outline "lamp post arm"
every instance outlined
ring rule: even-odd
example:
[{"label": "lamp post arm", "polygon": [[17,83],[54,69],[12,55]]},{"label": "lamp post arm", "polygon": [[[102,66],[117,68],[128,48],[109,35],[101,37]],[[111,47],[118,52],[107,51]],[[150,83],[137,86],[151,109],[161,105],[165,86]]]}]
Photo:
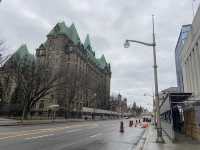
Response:
[{"label": "lamp post arm", "polygon": [[148,43],[135,40],[125,40],[128,42],[132,42],[142,44],[148,46],[156,46],[156,43]]}]

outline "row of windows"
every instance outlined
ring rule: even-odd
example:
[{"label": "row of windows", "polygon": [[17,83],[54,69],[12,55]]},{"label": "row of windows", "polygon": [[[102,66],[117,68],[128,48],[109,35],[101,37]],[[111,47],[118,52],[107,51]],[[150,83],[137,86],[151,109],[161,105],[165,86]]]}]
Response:
[{"label": "row of windows", "polygon": [[160,119],[163,121],[170,123],[172,122],[171,111],[168,111],[160,115]]}]

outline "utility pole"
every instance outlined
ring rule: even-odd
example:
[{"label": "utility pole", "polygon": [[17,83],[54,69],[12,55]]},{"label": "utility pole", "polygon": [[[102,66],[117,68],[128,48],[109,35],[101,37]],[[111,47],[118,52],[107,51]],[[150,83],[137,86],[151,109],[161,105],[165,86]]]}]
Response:
[{"label": "utility pole", "polygon": [[159,102],[160,104],[159,99],[158,84],[157,69],[158,65],[157,67],[156,50],[156,45],[155,36],[154,21],[154,15],[152,15],[152,19],[153,31],[153,52],[154,64],[153,68],[154,66],[154,74],[155,90],[155,102],[156,108],[157,124],[157,142],[161,143],[165,141],[163,140],[162,136],[162,131],[160,117],[160,107]]},{"label": "utility pole", "polygon": [[153,64],[154,72],[154,76],[155,92],[155,104],[156,108],[157,124],[157,140],[155,140],[159,143],[163,143],[164,141],[162,135],[162,131],[160,119],[160,111],[159,100],[158,83],[157,70],[156,53],[156,42],[155,37],[154,20],[154,15],[152,15],[152,19],[153,31],[152,38],[153,36],[153,41],[152,43],[148,43],[140,41],[134,40],[126,40],[124,46],[126,48],[128,48],[130,46],[130,42],[141,44],[147,46],[152,46],[153,48],[153,56],[154,66]]}]

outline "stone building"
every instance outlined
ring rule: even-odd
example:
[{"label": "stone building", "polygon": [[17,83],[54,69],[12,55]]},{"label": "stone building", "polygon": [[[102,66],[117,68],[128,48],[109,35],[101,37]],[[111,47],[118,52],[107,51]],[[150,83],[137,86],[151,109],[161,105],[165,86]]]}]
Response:
[{"label": "stone building", "polygon": [[15,60],[20,64],[25,59],[32,61],[34,58],[34,56],[33,55],[29,53],[27,46],[24,44],[23,44],[11,55],[8,56],[6,61],[4,62],[0,68],[0,115],[3,114],[12,112],[10,111],[15,111],[16,114],[19,109],[20,109],[22,101],[21,102],[17,100],[21,99],[21,96],[17,98],[15,94],[17,93],[15,93],[17,90],[17,78],[15,73],[14,75],[14,71],[12,67],[13,62],[15,62]]},{"label": "stone building", "polygon": [[116,112],[120,113],[124,114],[122,113],[127,113],[128,112],[127,103],[127,99],[126,98],[122,98],[122,96],[123,95],[119,94],[116,96],[111,96],[110,99],[110,108],[111,110]]},{"label": "stone building", "polygon": [[[41,99],[32,109],[34,111],[42,111],[47,112],[50,107],[55,106],[59,106],[59,113],[62,115],[67,113],[65,112],[81,112],[83,106],[87,107],[103,109],[109,109],[110,88],[111,70],[109,62],[108,64],[103,54],[100,58],[95,57],[95,52],[92,48],[89,35],[86,36],[84,43],[82,43],[79,36],[74,24],[69,27],[66,26],[64,22],[56,24],[54,28],[47,34],[47,38],[45,42],[40,45],[36,50],[36,56],[35,54],[36,61],[47,64],[49,70],[56,74],[62,72],[65,77],[56,82],[60,82],[65,83],[55,88],[55,90],[46,96]],[[27,47],[23,45],[12,55],[24,55],[25,52],[29,56]],[[0,95],[2,95],[3,80],[3,76],[1,73],[0,91]],[[11,99],[12,92],[9,94],[11,95],[6,98],[7,103],[9,103],[9,99]],[[12,91],[15,89],[15,84],[13,81],[12,86]]]},{"label": "stone building", "polygon": [[[48,63],[49,67],[55,72],[64,70],[66,77],[67,82],[65,86],[56,88],[58,89],[47,98],[52,100],[53,104],[58,104],[62,110],[71,111],[81,111],[81,107],[94,107],[104,109],[109,109],[110,84],[111,72],[110,64],[106,62],[104,55],[103,54],[100,58],[96,58],[95,53],[91,45],[90,38],[88,34],[83,44],[73,23],[70,27],[66,26],[64,22],[56,24],[54,28],[48,33],[46,41],[40,45],[36,52],[36,56],[38,61],[42,61]],[[42,100],[40,102],[44,102],[44,106],[48,107],[49,103],[45,103],[48,101]]]}]

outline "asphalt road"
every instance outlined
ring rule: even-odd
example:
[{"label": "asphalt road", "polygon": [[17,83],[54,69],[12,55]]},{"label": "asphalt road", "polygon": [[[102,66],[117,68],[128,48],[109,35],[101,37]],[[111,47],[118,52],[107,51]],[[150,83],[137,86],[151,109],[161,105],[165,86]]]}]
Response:
[{"label": "asphalt road", "polygon": [[125,132],[120,134],[119,129],[120,120],[113,120],[111,121],[107,121],[85,122],[69,123],[65,124],[50,124],[44,125],[24,126],[0,127],[0,150],[131,150],[135,147],[143,132],[143,129],[139,128],[134,128],[136,127],[130,128],[128,126],[128,120],[124,120],[125,124]]}]

